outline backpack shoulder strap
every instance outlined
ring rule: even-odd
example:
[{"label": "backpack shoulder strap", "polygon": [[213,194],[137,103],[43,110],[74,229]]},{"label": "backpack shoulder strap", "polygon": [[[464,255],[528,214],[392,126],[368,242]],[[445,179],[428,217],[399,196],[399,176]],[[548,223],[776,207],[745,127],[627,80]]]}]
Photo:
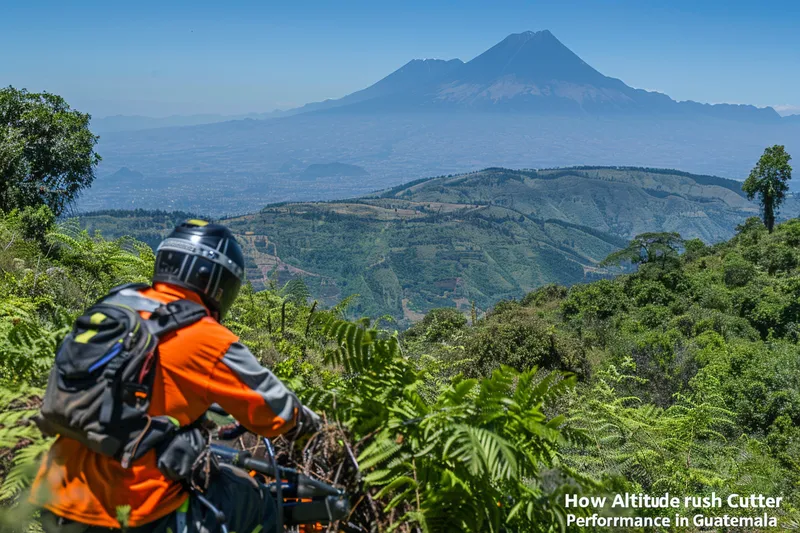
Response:
[{"label": "backpack shoulder strap", "polygon": [[132,282],[120,285],[119,285],[111,289],[108,294],[113,294],[119,292],[123,290],[130,289],[136,291],[140,291],[147,288],[150,288],[150,285],[146,283],[140,283]]},{"label": "backpack shoulder strap", "polygon": [[209,315],[207,309],[202,305],[186,299],[181,299],[163,305],[156,309],[151,315],[149,320],[152,333],[160,337],[170,332],[192,324]]},{"label": "backpack shoulder strap", "polygon": [[114,290],[101,300],[102,303],[108,303],[125,306],[136,311],[142,311],[153,312],[164,304],[160,301],[143,296],[139,291],[133,288],[126,288],[122,285],[118,290]]},{"label": "backpack shoulder strap", "polygon": [[159,337],[173,331],[192,324],[209,315],[207,309],[202,305],[186,299],[177,300],[166,304],[154,299],[149,298],[143,295],[134,287],[122,288],[108,295],[102,302],[125,306],[138,311],[146,311],[152,313],[147,322],[151,333]]}]

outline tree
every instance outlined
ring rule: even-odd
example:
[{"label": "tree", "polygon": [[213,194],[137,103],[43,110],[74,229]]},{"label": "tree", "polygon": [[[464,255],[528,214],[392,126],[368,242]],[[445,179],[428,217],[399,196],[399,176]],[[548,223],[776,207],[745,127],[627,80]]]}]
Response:
[{"label": "tree", "polygon": [[427,312],[423,319],[419,322],[415,324],[406,331],[404,337],[409,339],[420,338],[427,342],[445,342],[467,325],[467,320],[466,316],[455,308],[438,308]]},{"label": "tree", "polygon": [[664,232],[656,233],[651,232],[638,235],[629,243],[627,247],[611,254],[601,262],[602,266],[618,264],[628,261],[635,264],[660,262],[663,267],[668,260],[676,258],[680,250],[684,246],[684,241],[678,233],[670,232]]},{"label": "tree", "polygon": [[62,97],[48,93],[29,93],[26,89],[19,90],[9,86],[0,90],[0,211],[9,211],[14,208],[35,207],[46,205],[57,215],[61,214],[67,205],[76,198],[80,191],[90,186],[95,176],[93,170],[102,158],[93,151],[98,139],[88,128],[90,115],[72,109]]},{"label": "tree", "polygon": [[762,207],[764,223],[770,233],[772,233],[778,208],[782,203],[788,190],[788,182],[791,178],[792,167],[788,164],[792,157],[785,151],[784,145],[775,145],[765,149],[764,153],[743,184],[742,189],[747,195],[748,199],[752,200],[757,194]]}]

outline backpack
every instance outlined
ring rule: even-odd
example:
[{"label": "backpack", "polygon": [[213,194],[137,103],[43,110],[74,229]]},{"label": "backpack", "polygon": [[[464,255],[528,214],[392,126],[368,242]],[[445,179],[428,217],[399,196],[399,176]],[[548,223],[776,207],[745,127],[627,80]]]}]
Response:
[{"label": "backpack", "polygon": [[[59,345],[39,414],[34,419],[41,431],[48,436],[62,435],[77,440],[95,452],[118,459],[125,468],[148,451],[169,441],[179,429],[177,421],[167,416],[152,417],[147,414],[150,403],[159,339],[168,333],[197,322],[208,314],[204,306],[188,300],[179,300],[166,304],[143,296],[138,291],[149,286],[144,284],[128,284],[116,288],[92,306],[76,320],[71,331]],[[138,311],[150,311],[151,317],[143,319]]]}]

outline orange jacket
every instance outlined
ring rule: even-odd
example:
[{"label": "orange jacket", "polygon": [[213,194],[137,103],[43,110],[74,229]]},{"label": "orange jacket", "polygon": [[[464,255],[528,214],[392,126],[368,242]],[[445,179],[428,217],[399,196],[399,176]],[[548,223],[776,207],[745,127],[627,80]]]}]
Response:
[{"label": "orange jacket", "polygon": [[[209,316],[196,323],[164,336],[161,340],[149,414],[153,416],[168,415],[178,420],[182,426],[190,424],[204,414],[212,403],[217,403],[251,431],[270,438],[294,428],[302,407],[297,398],[238,341],[238,337]],[[130,504],[129,526],[136,527],[165,516],[180,507],[188,495],[180,483],[165,478],[156,466],[156,453],[152,450],[125,470],[116,459],[93,452],[74,440],[59,436],[44,458],[32,487],[30,501],[62,517],[93,526],[119,528],[116,508]],[[197,294],[172,285],[157,283],[154,288],[141,291],[142,295],[165,303],[183,298],[202,303]]]}]

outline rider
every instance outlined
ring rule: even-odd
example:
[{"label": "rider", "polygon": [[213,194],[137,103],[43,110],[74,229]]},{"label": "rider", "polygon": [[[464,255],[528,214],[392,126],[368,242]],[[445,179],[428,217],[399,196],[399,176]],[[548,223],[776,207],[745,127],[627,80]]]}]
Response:
[{"label": "rider", "polygon": [[[165,336],[160,343],[149,414],[170,416],[185,428],[200,419],[213,403],[218,404],[249,430],[265,437],[304,432],[317,427],[320,420],[316,414],[302,406],[295,395],[271,372],[263,367],[237,336],[219,323],[238,295],[244,269],[244,256],[232,233],[225,226],[190,219],[176,228],[158,247],[152,286],[132,295],[166,303],[184,298],[204,305],[211,315]],[[155,449],[151,450],[127,469],[116,459],[96,453],[74,440],[61,436],[55,442],[43,460],[31,490],[30,502],[42,508],[42,524],[46,531],[63,533],[105,531],[126,525],[128,531],[144,531],[184,533],[186,524],[189,531],[213,531],[214,518],[187,490],[184,483],[167,478],[159,468]],[[241,471],[220,465],[219,471],[204,496],[223,512],[230,532],[274,531],[275,502],[263,487]],[[120,512],[128,517],[120,524]]]}]

